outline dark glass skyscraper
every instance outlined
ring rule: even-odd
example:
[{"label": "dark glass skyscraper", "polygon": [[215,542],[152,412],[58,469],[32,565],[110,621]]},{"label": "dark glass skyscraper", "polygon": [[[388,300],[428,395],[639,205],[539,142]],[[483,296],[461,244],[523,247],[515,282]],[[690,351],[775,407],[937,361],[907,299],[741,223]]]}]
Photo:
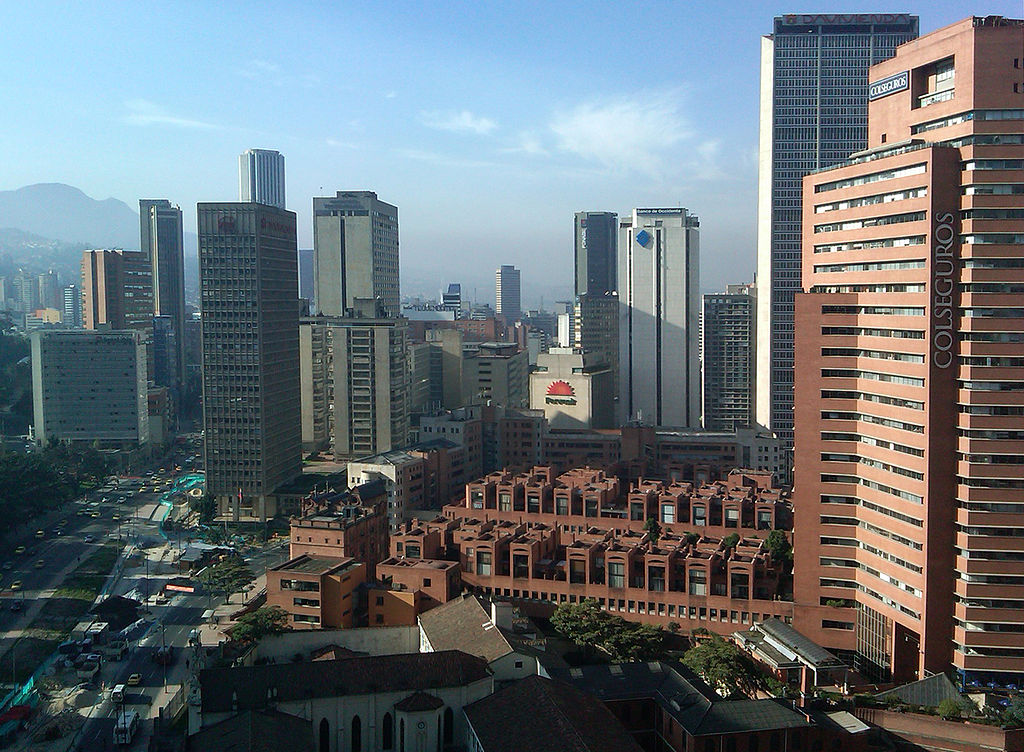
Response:
[{"label": "dark glass skyscraper", "polygon": [[301,474],[301,446],[296,221],[295,213],[259,203],[200,203],[197,210],[198,223],[202,321],[203,397],[207,491],[217,498],[219,512],[236,518],[265,516],[264,496]]},{"label": "dark glass skyscraper", "polygon": [[185,310],[183,232],[181,209],[164,199],[140,199],[140,250],[149,261],[152,276],[153,316],[166,317],[160,328],[165,344],[172,350],[165,350],[165,370],[161,372],[163,380],[156,379],[157,384],[173,388],[179,397],[183,386],[185,367],[184,332]]},{"label": "dark glass skyscraper", "polygon": [[868,67],[892,57],[897,46],[918,36],[918,17],[905,14],[798,14],[775,17],[773,33],[762,39],[759,168],[757,302],[758,309],[757,420],[791,444],[793,435],[793,297],[801,283],[801,180],[808,172],[838,164],[867,145]]},{"label": "dark glass skyscraper", "polygon": [[603,295],[617,290],[616,268],[618,231],[617,226],[617,214],[608,212],[576,212],[574,221],[575,277],[575,295]]}]

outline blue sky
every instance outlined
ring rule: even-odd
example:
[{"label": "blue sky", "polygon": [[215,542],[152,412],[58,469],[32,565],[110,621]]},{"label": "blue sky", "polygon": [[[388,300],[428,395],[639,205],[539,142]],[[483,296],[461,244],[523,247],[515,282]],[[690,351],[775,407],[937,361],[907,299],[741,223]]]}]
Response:
[{"label": "blue sky", "polygon": [[237,153],[248,147],[275,148],[286,154],[288,206],[299,214],[300,246],[310,246],[310,198],[343,189],[370,189],[399,207],[404,293],[434,293],[446,281],[461,281],[484,302],[493,299],[493,269],[512,262],[523,270],[525,303],[550,302],[571,292],[572,212],[582,209],[624,211],[639,205],[684,205],[702,218],[702,286],[706,291],[751,278],[754,267],[759,36],[770,31],[772,16],[790,12],[910,12],[920,15],[922,34],[971,14],[1021,16],[1021,0],[902,2],[881,9],[878,3],[820,1],[812,6],[775,3],[436,2],[142,3],[22,3],[6,0],[0,6],[0,114],[0,190],[38,182],[69,182],[95,198],[117,197],[136,207],[139,196],[166,197],[181,205],[193,230],[195,202],[237,198]]}]

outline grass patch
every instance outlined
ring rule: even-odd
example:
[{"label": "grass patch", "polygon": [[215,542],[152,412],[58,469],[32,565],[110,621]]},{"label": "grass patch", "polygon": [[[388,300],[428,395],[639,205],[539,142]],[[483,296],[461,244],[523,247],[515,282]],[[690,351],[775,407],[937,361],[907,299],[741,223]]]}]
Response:
[{"label": "grass patch", "polygon": [[115,543],[106,543],[76,569],[44,604],[34,620],[24,633],[0,660],[0,682],[14,681],[21,682],[27,680],[70,634],[73,627],[83,618],[101,590],[119,555],[119,546]]}]

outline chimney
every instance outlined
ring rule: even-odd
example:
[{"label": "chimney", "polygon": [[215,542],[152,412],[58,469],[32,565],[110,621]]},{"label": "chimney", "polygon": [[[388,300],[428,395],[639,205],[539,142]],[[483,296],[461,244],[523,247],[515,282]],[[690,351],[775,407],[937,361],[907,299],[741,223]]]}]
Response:
[{"label": "chimney", "polygon": [[511,603],[500,601],[492,601],[491,606],[491,621],[498,627],[507,630],[512,630],[512,614],[513,608]]}]

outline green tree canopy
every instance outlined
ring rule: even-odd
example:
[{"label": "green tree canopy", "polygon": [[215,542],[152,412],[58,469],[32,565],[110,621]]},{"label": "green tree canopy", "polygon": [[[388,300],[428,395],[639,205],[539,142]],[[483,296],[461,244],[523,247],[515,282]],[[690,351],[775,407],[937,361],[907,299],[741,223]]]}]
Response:
[{"label": "green tree canopy", "polygon": [[241,556],[233,555],[205,569],[198,577],[199,581],[211,590],[220,594],[227,595],[239,591],[255,577]]},{"label": "green tree canopy", "polygon": [[784,531],[780,530],[773,530],[766,536],[765,545],[773,559],[775,561],[785,565],[791,564],[793,559],[793,549],[788,537]]},{"label": "green tree canopy", "polygon": [[231,636],[234,641],[246,644],[256,642],[269,635],[280,634],[290,629],[288,612],[278,606],[264,606],[240,617],[231,630]]},{"label": "green tree canopy", "polygon": [[586,599],[580,602],[560,604],[551,618],[552,625],[561,634],[578,645],[589,655],[599,650],[614,661],[650,660],[660,656],[662,652],[663,634],[660,628],[649,625],[633,623],[602,610],[595,599]]},{"label": "green tree canopy", "polygon": [[758,689],[769,688],[768,678],[750,657],[733,644],[716,635],[699,643],[684,654],[683,663],[694,671],[711,686],[722,694],[727,696],[737,691],[752,697]]}]

